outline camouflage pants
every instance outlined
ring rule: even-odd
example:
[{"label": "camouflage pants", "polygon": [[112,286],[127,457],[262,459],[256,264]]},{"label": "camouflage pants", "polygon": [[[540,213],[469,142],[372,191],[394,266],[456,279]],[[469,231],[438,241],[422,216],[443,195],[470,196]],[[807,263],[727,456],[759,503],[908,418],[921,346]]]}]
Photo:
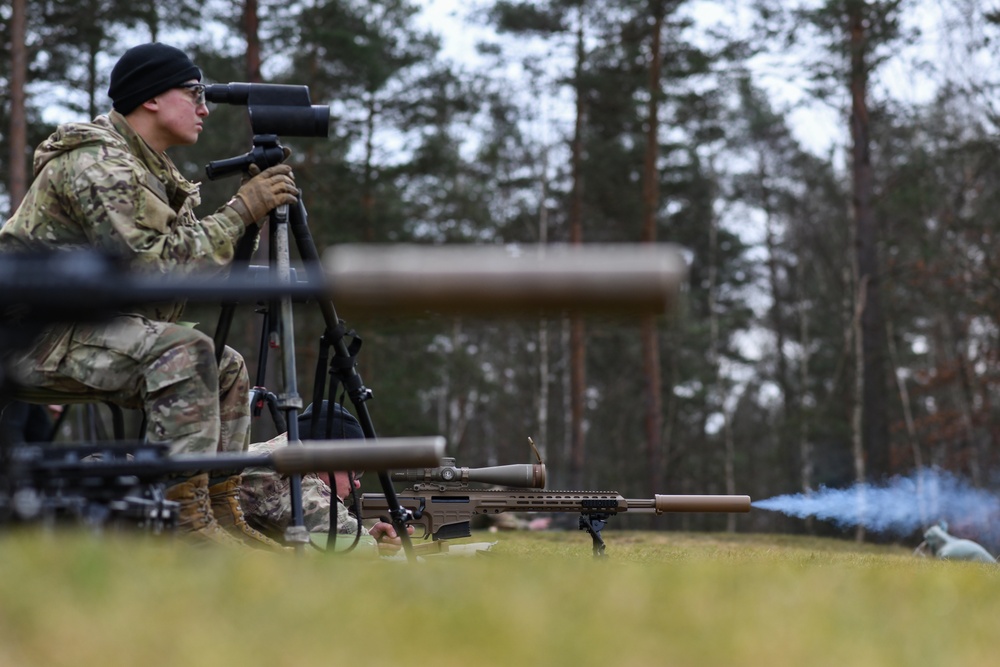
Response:
[{"label": "camouflage pants", "polygon": [[250,416],[248,375],[242,355],[226,346],[220,364],[216,365],[213,339],[195,329],[136,316],[118,316],[106,324],[76,324],[64,352],[58,359],[22,360],[16,376],[28,386],[94,396],[128,408],[144,408],[147,419],[146,437],[150,443],[170,443],[170,453],[245,452],[249,443]]}]

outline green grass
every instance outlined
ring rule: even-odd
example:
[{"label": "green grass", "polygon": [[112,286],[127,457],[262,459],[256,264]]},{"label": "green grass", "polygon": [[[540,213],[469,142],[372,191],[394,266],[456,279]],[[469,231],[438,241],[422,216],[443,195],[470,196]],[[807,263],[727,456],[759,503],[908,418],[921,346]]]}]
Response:
[{"label": "green grass", "polygon": [[796,536],[606,532],[609,559],[593,560],[587,535],[574,532],[478,534],[475,539],[498,542],[491,552],[473,557],[433,557],[419,564],[354,556],[307,556],[192,548],[166,540],[115,535],[4,533],[0,539],[0,666],[310,665],[432,665],[443,667],[558,665],[761,665],[844,666],[996,665],[996,620],[1000,615],[1000,570],[991,565],[944,562],[913,557],[908,549]]}]

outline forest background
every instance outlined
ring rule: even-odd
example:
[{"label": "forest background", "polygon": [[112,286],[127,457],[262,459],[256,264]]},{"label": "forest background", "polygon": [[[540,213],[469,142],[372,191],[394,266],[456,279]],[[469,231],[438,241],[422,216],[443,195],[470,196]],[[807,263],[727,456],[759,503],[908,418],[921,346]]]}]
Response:
[{"label": "forest background", "polygon": [[[0,6],[0,221],[7,217],[31,182],[31,151],[60,121],[89,119],[108,110],[107,76],[127,46],[157,39],[187,50],[209,80],[307,84],[315,104],[330,104],[334,115],[329,139],[286,139],[317,247],[341,243],[674,243],[683,247],[690,271],[681,306],[666,317],[629,320],[571,317],[501,320],[442,317],[365,319],[338,312],[364,340],[357,368],[375,396],[368,404],[379,436],[442,434],[461,465],[527,462],[531,436],[548,464],[551,488],[614,488],[630,498],[659,493],[745,493],[757,498],[881,480],[933,465],[995,490],[1000,419],[1000,282],[993,268],[1000,194],[996,135],[998,7],[978,0],[847,0],[712,2],[689,0],[494,0],[467,3],[447,20],[432,12],[440,2],[405,0],[11,0]],[[204,214],[225,202],[237,184],[203,179],[207,162],[246,153],[251,138],[245,108],[214,106],[199,143],[172,154],[184,174],[203,183]],[[830,526],[759,512],[746,516],[674,516],[630,525],[663,528],[837,532]],[[322,318],[315,307],[295,307],[300,394],[311,397]],[[230,339],[256,375],[260,316],[240,311]],[[217,311],[203,308],[191,315],[211,335]],[[274,431],[265,416],[253,426],[257,440]]]}]

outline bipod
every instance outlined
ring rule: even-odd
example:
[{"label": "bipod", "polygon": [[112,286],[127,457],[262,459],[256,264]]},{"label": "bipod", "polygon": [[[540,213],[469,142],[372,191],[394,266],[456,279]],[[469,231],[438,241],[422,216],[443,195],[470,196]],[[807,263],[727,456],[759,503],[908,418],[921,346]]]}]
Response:
[{"label": "bipod", "polygon": [[605,526],[609,517],[608,513],[596,513],[592,514],[582,514],[579,519],[579,528],[588,532],[592,538],[593,554],[595,558],[607,557],[605,552],[606,546],[602,537],[601,532]]}]

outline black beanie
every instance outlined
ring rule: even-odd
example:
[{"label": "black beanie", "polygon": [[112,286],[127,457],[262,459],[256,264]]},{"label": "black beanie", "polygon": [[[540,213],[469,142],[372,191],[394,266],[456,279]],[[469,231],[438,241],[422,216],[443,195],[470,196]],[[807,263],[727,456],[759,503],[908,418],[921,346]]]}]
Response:
[{"label": "black beanie", "polygon": [[[333,420],[331,437],[335,439],[364,439],[364,434],[359,421],[339,404],[334,401],[333,406]],[[311,430],[313,418],[313,405],[311,404],[298,416],[299,436],[301,440],[311,439]],[[327,420],[329,402],[323,399],[316,423],[316,434],[315,439],[322,440],[326,438],[328,424]]]},{"label": "black beanie", "polygon": [[114,109],[125,116],[146,101],[168,90],[193,79],[202,80],[202,74],[199,68],[179,49],[160,43],[148,43],[131,48],[121,57],[112,70],[108,95],[112,99]]}]

